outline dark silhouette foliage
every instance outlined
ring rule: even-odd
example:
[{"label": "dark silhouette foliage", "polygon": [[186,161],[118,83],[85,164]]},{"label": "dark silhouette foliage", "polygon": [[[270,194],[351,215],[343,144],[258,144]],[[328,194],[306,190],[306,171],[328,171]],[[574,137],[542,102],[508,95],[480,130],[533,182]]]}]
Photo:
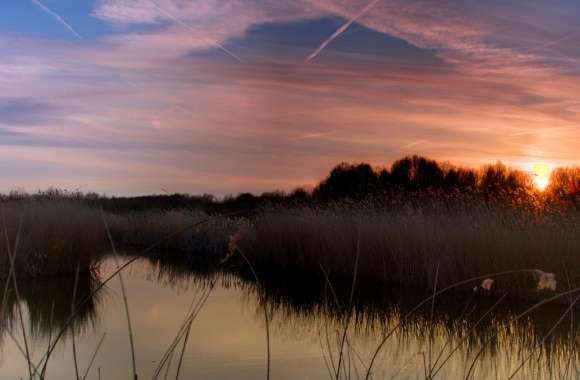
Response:
[{"label": "dark silhouette foliage", "polygon": [[51,189],[33,194],[28,194],[22,191],[13,191],[6,195],[0,195],[0,201],[56,201],[65,199],[79,202],[108,211],[118,213],[142,211],[185,209],[213,214],[219,213],[246,212],[250,214],[263,207],[302,204],[317,204],[343,200],[364,201],[370,198],[386,203],[425,203],[436,201],[449,204],[474,201],[499,205],[516,206],[529,209],[580,210],[580,167],[557,168],[553,172],[549,186],[543,193],[534,187],[531,174],[510,168],[501,163],[487,165],[479,169],[462,168],[416,155],[400,158],[389,167],[375,168],[366,163],[340,163],[311,191],[300,187],[288,193],[280,191],[266,192],[259,195],[244,193],[219,200],[209,194],[198,195],[180,194],[155,195],[131,197],[108,197],[97,194]]},{"label": "dark silhouette foliage", "polygon": [[580,210],[580,167],[573,167],[569,168],[558,168],[553,171],[549,185],[546,190],[547,200],[550,206],[564,208]]},{"label": "dark silhouette foliage", "polygon": [[433,197],[435,192],[440,196],[447,194],[461,194],[480,197],[489,200],[507,200],[511,197],[522,199],[533,192],[533,185],[530,177],[526,172],[510,169],[500,163],[486,166],[480,170],[469,169],[457,167],[420,156],[415,155],[402,158],[394,162],[390,169],[384,168],[375,170],[367,164],[361,164],[351,165],[343,163],[335,167],[328,176],[314,189],[313,198],[322,201],[345,199],[359,199],[378,194],[392,195],[397,194],[422,194]]},{"label": "dark silhouette foliage", "polygon": [[431,188],[438,189],[443,186],[445,179],[445,173],[441,166],[435,161],[417,155],[409,157],[406,157],[397,161],[392,165],[389,180],[385,182],[391,186],[407,190],[426,190]]},{"label": "dark silhouette foliage", "polygon": [[338,199],[346,197],[356,199],[360,199],[376,193],[379,189],[379,180],[377,174],[370,165],[364,163],[353,165],[342,163],[333,169],[328,177],[319,184],[314,190],[313,194],[315,198],[323,200]]}]

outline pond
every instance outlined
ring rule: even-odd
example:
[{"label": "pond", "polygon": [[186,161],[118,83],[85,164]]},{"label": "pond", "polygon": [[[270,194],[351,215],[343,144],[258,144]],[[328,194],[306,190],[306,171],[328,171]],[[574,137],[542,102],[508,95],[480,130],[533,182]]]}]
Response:
[{"label": "pond", "polygon": [[[358,289],[351,313],[336,304],[348,304],[347,290],[304,283],[299,287],[289,284],[276,288],[268,286],[265,294],[251,281],[229,274],[200,274],[178,265],[164,265],[141,258],[122,273],[131,317],[138,379],[151,379],[158,371],[158,379],[175,379],[178,366],[181,379],[265,379],[267,369],[267,334],[264,310],[269,314],[270,379],[333,379],[340,361],[340,378],[362,378],[380,341],[424,295],[398,289]],[[414,313],[386,342],[377,356],[372,373],[372,379],[425,379],[430,371],[437,379],[464,379],[471,370],[472,378],[481,379],[507,378],[516,371],[515,379],[560,379],[577,376],[576,325],[572,313],[566,314],[566,304],[545,309],[515,321],[516,314],[527,307],[502,299],[461,294],[441,298]],[[79,375],[83,377],[98,344],[102,340],[86,379],[132,379],[131,349],[120,282],[116,277],[81,309],[73,330],[69,329],[58,342],[47,366],[47,379],[75,379],[75,350]],[[38,363],[70,315],[75,279],[59,279],[21,281],[19,296],[28,349],[33,363]],[[25,348],[16,298],[13,294],[7,297],[7,307],[2,323],[0,379],[29,378],[29,367],[25,358]],[[80,276],[77,282],[76,299],[82,299],[115,269],[115,259],[107,258],[94,277]],[[199,306],[199,311],[191,325],[181,365],[179,360],[186,334],[184,329],[172,355],[166,355],[194,304]]]}]

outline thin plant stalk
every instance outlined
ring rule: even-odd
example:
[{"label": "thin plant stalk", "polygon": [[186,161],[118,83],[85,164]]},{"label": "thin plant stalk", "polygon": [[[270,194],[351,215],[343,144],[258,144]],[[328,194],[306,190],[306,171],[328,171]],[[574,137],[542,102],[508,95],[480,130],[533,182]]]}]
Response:
[{"label": "thin plant stalk", "polygon": [[[75,325],[74,320],[71,326],[71,331],[72,349],[74,366],[76,379],[78,380],[80,379],[78,366],[76,346],[75,337]],[[74,284],[73,291],[71,306],[71,315],[73,314],[75,309],[76,295],[77,290],[79,273],[80,266],[78,263],[77,265]]]},{"label": "thin plant stalk", "polygon": [[190,229],[206,223],[219,217],[226,217],[239,215],[247,212],[248,211],[238,212],[228,213],[214,217],[209,217],[180,229],[169,234],[164,238],[146,248],[127,261],[114,271],[91,291],[78,305],[73,316],[66,321],[56,336],[55,339],[50,347],[40,360],[45,362],[44,363],[41,375],[42,378],[46,371],[46,367],[50,357],[56,346],[59,340],[63,337],[64,333],[73,320],[80,311],[80,307],[85,304],[100,291],[119,273],[128,267],[142,256],[152,251],[164,243]]},{"label": "thin plant stalk", "polygon": [[[580,296],[577,296],[574,300],[556,322],[552,327],[545,335],[542,340],[539,344],[544,344],[547,339],[551,336],[557,327],[563,320],[566,316],[566,315],[572,311],[575,304],[580,300]],[[510,380],[514,378],[518,372],[522,369],[525,364],[531,357],[534,353],[530,353],[519,365],[514,372],[507,378]]]},{"label": "thin plant stalk", "polygon": [[350,322],[351,312],[356,284],[356,281],[358,273],[358,267],[360,252],[360,221],[357,228],[357,236],[356,251],[354,269],[353,277],[347,313],[345,317],[344,325],[340,347],[339,353],[337,370],[336,375],[336,380],[339,380],[344,347],[347,336],[348,329]]},{"label": "thin plant stalk", "polygon": [[168,378],[169,372],[172,364],[173,356],[173,350],[167,362],[166,368],[164,376],[164,380],[167,380]]},{"label": "thin plant stalk", "polygon": [[[434,336],[433,331],[433,320],[435,304],[436,297],[434,295],[431,300],[431,302],[429,328],[428,354],[428,369],[429,371],[427,379],[430,380],[432,379],[431,375],[432,363],[432,349]],[[435,294],[437,290],[438,281],[440,265],[440,263],[438,260],[437,264],[434,282],[433,289],[433,294]]]},{"label": "thin plant stalk", "polygon": [[240,248],[236,246],[236,249],[239,253],[248,266],[257,284],[260,294],[260,303],[262,303],[265,320],[266,337],[267,349],[267,365],[266,380],[270,380],[270,364],[271,360],[270,347],[270,341],[269,318],[265,298],[264,294],[264,290],[261,285],[257,274],[252,265],[246,256]]},{"label": "thin plant stalk", "polygon": [[[6,331],[9,336],[23,357],[24,358],[26,359],[26,353],[24,349],[12,332],[8,328]],[[32,369],[35,375],[39,374],[38,369],[34,364],[35,363],[31,363],[31,364],[33,368]]]},{"label": "thin plant stalk", "polygon": [[[380,352],[388,340],[394,333],[404,322],[407,318],[433,298],[438,296],[452,289],[472,283],[475,281],[482,280],[488,278],[524,273],[538,273],[538,269],[522,269],[520,270],[510,270],[477,276],[461,281],[452,284],[438,291],[432,295],[424,299],[407,312],[397,324],[383,336],[373,354],[366,372],[365,380],[369,379],[375,362]],[[576,288],[566,292],[560,293],[552,297],[542,300],[526,310],[524,315],[527,314],[546,303],[574,293],[580,291],[580,288]]]},{"label": "thin plant stalk", "polygon": [[23,338],[26,356],[30,378],[34,377],[32,369],[34,366],[31,361],[30,351],[27,338],[22,309],[15,270],[15,260],[18,248],[22,226],[22,218],[20,220],[13,251],[9,241],[7,229],[5,221],[3,216],[4,231],[4,235],[11,268],[12,280],[17,303],[17,307]]},{"label": "thin plant stalk", "polygon": [[[476,322],[465,335],[461,340],[451,351],[445,358],[435,371],[430,376],[435,379],[436,376],[452,356],[460,347],[463,343],[476,328],[503,300],[507,297],[508,293],[504,293]],[[434,364],[434,366],[437,365],[437,360]]]},{"label": "thin plant stalk", "polygon": [[[471,295],[462,311],[458,317],[457,319],[462,321],[465,317],[469,315],[468,313],[469,307],[473,298],[475,294],[475,290]],[[446,348],[451,344],[451,340],[449,339],[448,339],[443,346],[440,351],[433,364],[433,368],[430,369],[430,371],[433,371],[436,365],[438,364],[442,357]],[[469,332],[467,333],[465,338],[468,336]],[[475,308],[471,309],[475,311]],[[458,348],[459,346],[455,347]],[[454,352],[453,349],[452,352]],[[432,376],[435,377],[435,375]]]},{"label": "thin plant stalk", "polygon": [[106,331],[101,337],[92,355],[86,370],[83,376],[82,377],[83,380],[86,380],[91,368],[104,340],[106,335]]},{"label": "thin plant stalk", "polygon": [[175,350],[179,342],[184,335],[185,332],[189,323],[196,319],[197,316],[207,301],[215,285],[215,281],[212,281],[207,291],[198,298],[197,301],[194,299],[190,308],[191,312],[187,316],[181,327],[167,350],[160,361],[155,371],[154,370],[153,380],[157,379],[166,363],[172,358]]},{"label": "thin plant stalk", "polygon": [[335,373],[334,369],[331,370],[329,359],[327,359],[326,354],[326,350],[322,340],[322,333],[319,329],[318,334],[320,348],[322,352],[322,355],[326,369],[327,369],[329,377],[332,378],[334,377],[334,373]]},{"label": "thin plant stalk", "polygon": [[51,311],[49,323],[49,331],[48,342],[48,346],[47,350],[50,347],[51,343],[52,336],[52,332],[54,313],[55,304],[54,299],[51,304]]},{"label": "thin plant stalk", "polygon": [[[519,320],[529,314],[533,311],[544,305],[548,303],[559,299],[563,297],[568,296],[580,292],[580,288],[576,288],[560,293],[548,298],[542,300],[536,303],[525,310],[513,318],[512,317],[512,322],[515,322]],[[476,362],[483,352],[484,347],[483,345],[476,355],[471,365],[467,375],[465,379],[468,380],[475,366]],[[496,332],[489,338],[495,337],[498,333]]]},{"label": "thin plant stalk", "polygon": [[131,319],[129,309],[128,301],[126,291],[124,283],[117,256],[117,252],[110,230],[109,226],[105,218],[103,212],[102,214],[103,222],[105,226],[106,232],[113,252],[115,264],[118,271],[118,276],[121,289],[128,329],[130,345],[132,365],[133,374],[134,380],[138,380],[138,374],[137,374],[135,349]]},{"label": "thin plant stalk", "polygon": [[190,334],[193,321],[194,320],[191,320],[188,325],[187,329],[182,348],[180,355],[176,372],[176,380],[179,380],[179,377],[182,365],[183,360]]}]

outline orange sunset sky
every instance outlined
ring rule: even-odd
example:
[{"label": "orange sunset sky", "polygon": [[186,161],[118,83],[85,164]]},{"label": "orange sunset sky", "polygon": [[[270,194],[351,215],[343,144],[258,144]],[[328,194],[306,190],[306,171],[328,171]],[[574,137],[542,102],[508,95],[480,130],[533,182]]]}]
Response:
[{"label": "orange sunset sky", "polygon": [[19,0],[0,3],[0,192],[18,188],[33,191],[51,186],[120,195],[171,192],[228,194],[246,191],[258,192],[312,185],[340,161],[366,161],[378,166],[408,154],[418,154],[473,167],[497,161],[530,171],[537,164],[570,165],[580,161],[580,3],[576,1],[490,1],[330,0]]}]

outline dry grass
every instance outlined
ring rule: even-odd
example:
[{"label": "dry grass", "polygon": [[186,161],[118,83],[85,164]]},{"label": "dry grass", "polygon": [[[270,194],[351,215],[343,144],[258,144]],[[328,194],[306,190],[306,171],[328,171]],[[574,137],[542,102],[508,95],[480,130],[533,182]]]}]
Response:
[{"label": "dry grass", "polygon": [[[78,265],[81,272],[86,272],[91,270],[97,258],[104,252],[106,239],[99,211],[92,209],[71,201],[47,201],[19,202],[13,201],[0,204],[0,225],[3,240],[0,246],[0,277],[7,277],[9,269],[8,245],[13,246],[17,236],[20,232],[19,244],[15,253],[15,269],[18,277],[35,277],[61,275],[74,275]],[[8,239],[8,243],[4,240],[5,232]]]},{"label": "dry grass", "polygon": [[[358,267],[358,280],[364,282],[386,282],[409,286],[433,287],[435,268],[439,266],[439,286],[444,286],[483,274],[515,269],[534,268],[559,274],[558,278],[564,280],[563,269],[567,267],[567,275],[574,278],[577,273],[570,272],[580,267],[580,215],[541,215],[521,212],[511,209],[498,209],[479,207],[445,210],[406,208],[395,211],[389,211],[366,208],[359,209],[334,207],[333,209],[314,209],[308,208],[273,210],[262,214],[251,227],[243,230],[240,245],[252,263],[262,270],[299,274],[320,272],[320,265],[334,278],[352,279],[357,241],[357,230],[360,223],[360,257]],[[534,291],[538,279],[528,275],[497,279],[495,289],[529,289]]]}]

